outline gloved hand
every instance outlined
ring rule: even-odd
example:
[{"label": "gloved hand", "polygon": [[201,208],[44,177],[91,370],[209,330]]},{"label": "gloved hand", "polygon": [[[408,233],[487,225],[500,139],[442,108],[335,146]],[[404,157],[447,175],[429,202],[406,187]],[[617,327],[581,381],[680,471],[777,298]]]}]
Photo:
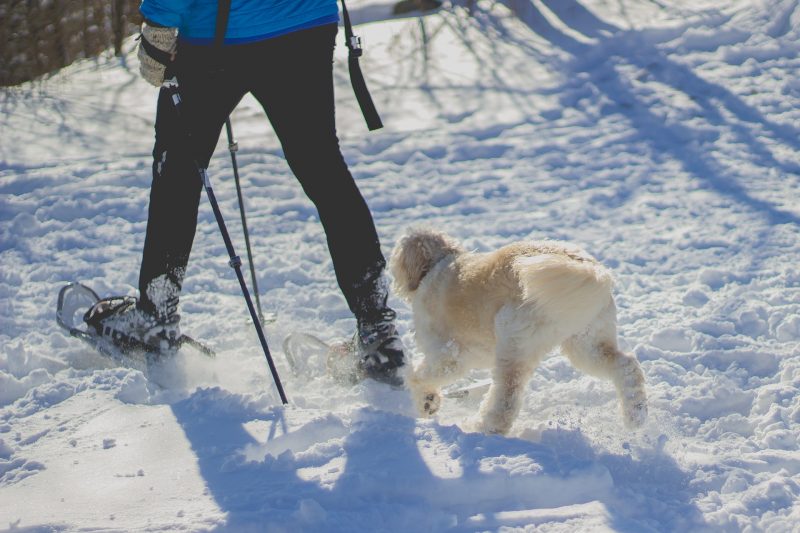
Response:
[{"label": "gloved hand", "polygon": [[140,72],[144,79],[156,87],[162,87],[166,65],[174,59],[177,48],[177,28],[166,27],[145,21],[142,25],[138,53],[140,64]]}]

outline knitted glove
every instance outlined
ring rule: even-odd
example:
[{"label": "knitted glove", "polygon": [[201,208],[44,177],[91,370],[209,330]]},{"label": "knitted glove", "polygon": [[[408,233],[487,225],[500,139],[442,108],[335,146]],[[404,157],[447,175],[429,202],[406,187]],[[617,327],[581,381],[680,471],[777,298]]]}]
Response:
[{"label": "knitted glove", "polygon": [[139,44],[138,55],[140,63],[140,73],[144,79],[154,86],[161,87],[164,80],[164,76],[166,65],[152,56],[161,54],[149,53],[146,49],[145,40],[151,45],[160,51],[165,53],[165,57],[157,58],[163,60],[166,58],[173,61],[177,48],[177,28],[173,28],[161,26],[155,24],[144,22],[141,29],[141,39]]}]

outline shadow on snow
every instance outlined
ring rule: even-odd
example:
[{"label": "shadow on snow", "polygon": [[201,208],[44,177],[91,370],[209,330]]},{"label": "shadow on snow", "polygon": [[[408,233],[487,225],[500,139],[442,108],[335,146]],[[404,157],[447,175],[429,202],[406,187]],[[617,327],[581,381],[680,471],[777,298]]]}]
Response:
[{"label": "shadow on snow", "polygon": [[[210,494],[227,517],[221,531],[470,531],[491,524],[504,525],[509,517],[495,514],[499,511],[525,511],[599,501],[608,524],[620,531],[663,531],[702,527],[702,515],[693,503],[687,476],[669,456],[657,450],[640,459],[629,456],[598,453],[578,430],[545,432],[541,443],[465,432],[457,427],[425,423],[419,426],[413,418],[367,408],[356,411],[348,425],[330,414],[327,422],[303,436],[284,432],[293,411],[278,407],[268,410],[249,407],[240,397],[217,389],[197,390],[192,396],[171,406],[189,441]],[[420,449],[430,442],[439,443],[437,460],[454,464],[455,476],[433,474]],[[283,452],[279,445],[274,453],[247,461],[247,449],[268,447],[282,438],[296,443]],[[510,459],[533,466],[529,473],[510,475],[507,469],[493,469],[490,465]],[[257,419],[270,426],[263,439],[256,439],[243,425]],[[312,476],[300,475],[305,468],[320,472],[338,471],[338,478],[322,483]]]}]

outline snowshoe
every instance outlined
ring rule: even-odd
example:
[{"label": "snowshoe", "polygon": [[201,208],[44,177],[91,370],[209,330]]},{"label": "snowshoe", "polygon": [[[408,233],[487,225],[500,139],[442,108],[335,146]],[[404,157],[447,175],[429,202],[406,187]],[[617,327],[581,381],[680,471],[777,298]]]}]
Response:
[{"label": "snowshoe", "polygon": [[474,398],[483,396],[488,390],[492,383],[492,378],[475,378],[469,377],[458,381],[451,385],[442,389],[442,396],[446,398],[463,400],[469,398]]},{"label": "snowshoe", "polygon": [[[310,333],[302,332],[292,332],[286,336],[283,342],[283,351],[293,375],[306,380],[327,376],[343,386],[352,386],[371,376],[365,373],[359,364],[357,343],[356,339],[327,342]],[[477,376],[464,378],[442,390],[442,397],[460,400],[479,398],[486,393],[492,382],[491,378]]]},{"label": "snowshoe", "polygon": [[336,381],[344,385],[353,385],[364,379],[359,374],[357,367],[356,349],[353,341],[341,341],[330,343],[326,342],[311,334],[302,332],[293,332],[286,336],[283,342],[283,351],[293,375],[308,379],[327,375]]},{"label": "snowshoe", "polygon": [[394,324],[395,313],[384,306],[384,311],[372,314],[358,320],[357,332],[352,339],[328,343],[311,334],[299,332],[289,334],[284,340],[283,346],[285,354],[293,373],[298,376],[312,377],[327,374],[339,383],[352,385],[368,378],[397,387],[403,387],[401,371],[404,361],[403,346]]},{"label": "snowshoe", "polygon": [[366,366],[360,357],[357,338],[329,343],[312,334],[297,331],[287,335],[283,342],[283,352],[294,375],[307,379],[319,377],[326,375],[342,385],[353,385],[369,378],[397,387],[402,386],[403,382],[400,378],[391,381],[380,375],[372,368]]},{"label": "snowshoe", "polygon": [[[127,363],[131,357],[138,359],[142,358],[149,364],[165,356],[169,356],[185,345],[191,346],[204,355],[213,357],[214,353],[210,348],[186,335],[180,334],[177,328],[177,319],[173,318],[171,323],[158,323],[136,309],[136,299],[131,297],[114,297],[102,299],[91,289],[79,283],[71,283],[60,290],[56,315],[57,323],[74,337],[81,339],[101,353],[121,363]],[[76,320],[78,316],[82,317],[81,323]]]}]

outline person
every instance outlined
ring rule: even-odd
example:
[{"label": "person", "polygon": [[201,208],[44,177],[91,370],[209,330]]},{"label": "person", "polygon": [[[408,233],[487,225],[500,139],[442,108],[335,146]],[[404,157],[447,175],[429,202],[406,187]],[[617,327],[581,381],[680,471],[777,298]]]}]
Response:
[{"label": "person", "polygon": [[[91,317],[99,332],[117,339],[130,339],[151,346],[169,346],[179,335],[178,302],[195,233],[202,186],[194,161],[206,169],[225,121],[246,93],[252,94],[264,110],[280,142],[289,167],[316,208],[324,229],[337,281],[357,324],[354,340],[359,375],[396,385],[402,383],[403,349],[395,323],[396,312],[388,306],[388,286],[384,276],[385,262],[372,216],[341,154],[334,119],[333,54],[338,25],[337,0],[232,0],[223,46],[214,46],[217,0],[143,0],[139,9],[144,18],[142,38],[174,58],[173,68],[180,87],[181,117],[163,87],[157,104],[153,173],[146,233],[140,271],[138,300],[119,305],[98,304]],[[140,72],[152,85],[161,86],[165,68],[139,46]]]}]

